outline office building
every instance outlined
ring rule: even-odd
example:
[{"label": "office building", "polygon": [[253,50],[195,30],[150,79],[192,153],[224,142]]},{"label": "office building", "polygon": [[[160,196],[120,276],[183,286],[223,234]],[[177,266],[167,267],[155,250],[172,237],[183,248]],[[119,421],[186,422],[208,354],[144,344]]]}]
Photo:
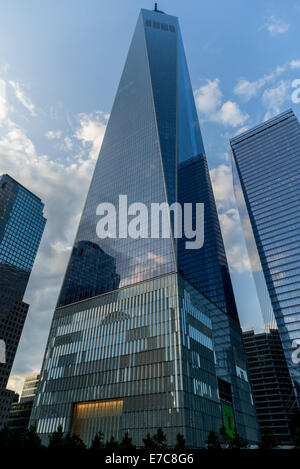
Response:
[{"label": "office building", "polygon": [[272,429],[277,440],[278,444],[292,444],[292,440],[290,428],[290,423],[296,407],[296,400],[290,376],[278,331],[277,329],[271,329],[270,331],[261,333],[256,333],[252,330],[243,333],[243,340],[245,349],[247,356],[249,375],[260,428],[261,430],[265,427]]},{"label": "office building", "polygon": [[36,393],[37,386],[39,378],[39,374],[26,376],[20,400],[12,403],[10,410],[9,417],[7,421],[7,427],[11,430],[21,432],[26,430],[28,426],[30,418],[32,408],[34,400]]},{"label": "office building", "polygon": [[[88,445],[97,431],[102,430],[106,438],[121,438],[127,430],[139,447],[148,432],[153,433],[163,426],[169,445],[174,445],[177,433],[182,433],[191,447],[203,447],[210,430],[218,430],[224,420],[252,442],[258,441],[257,422],[247,375],[247,368],[235,303],[214,200],[190,81],[177,18],[156,11],[141,10],[120,82],[83,212],[52,323],[31,419],[46,444],[49,434],[61,424],[64,431],[78,433]],[[182,239],[174,235],[181,223],[167,211],[161,211],[158,233],[148,236],[145,232],[150,224],[150,216],[135,225],[124,207],[125,199],[127,206],[142,211],[145,206],[151,211],[153,204],[204,203],[204,245],[199,249],[189,249],[185,246],[190,239],[188,232]],[[99,203],[108,203],[107,208],[115,207],[121,214],[118,220],[118,236],[114,236],[114,222],[108,224],[109,237],[99,239]],[[225,387],[230,398],[225,403],[219,394],[219,385]],[[169,228],[170,236],[161,236],[164,224]],[[193,223],[197,220],[194,210]]]},{"label": "office building", "polygon": [[300,236],[300,216],[299,212],[300,196],[299,186],[300,174],[300,125],[293,111],[289,110],[231,139],[233,160],[234,188],[248,250],[266,329],[278,328],[279,333],[296,396],[300,403],[300,252],[299,248]]},{"label": "office building", "polygon": [[7,420],[14,393],[6,388],[8,380],[27,314],[29,305],[23,302],[23,298],[37,251],[40,243],[46,220],[43,216],[43,204],[40,199],[8,175],[1,175],[0,180],[0,339],[5,346],[5,362],[0,362],[0,427],[1,429]]}]

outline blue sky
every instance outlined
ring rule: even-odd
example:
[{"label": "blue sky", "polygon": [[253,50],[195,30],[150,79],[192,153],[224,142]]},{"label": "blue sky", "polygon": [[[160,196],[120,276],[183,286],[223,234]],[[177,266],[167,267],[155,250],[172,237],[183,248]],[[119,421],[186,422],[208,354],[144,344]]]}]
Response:
[{"label": "blue sky", "polygon": [[[154,2],[146,0],[46,0],[42,1],[0,0],[1,13],[0,20],[0,173],[8,173],[41,197],[45,203],[45,213],[48,221],[25,298],[31,305],[14,366],[9,386],[19,390],[26,375],[39,371],[56,301],[84,201],[140,8],[153,8]],[[275,114],[291,107],[300,118],[300,103],[292,102],[292,82],[300,78],[300,0],[273,1],[215,0],[204,2],[197,0],[161,0],[158,5],[161,10],[179,17],[193,87],[230,266],[242,324],[246,327],[260,327],[259,309],[232,191],[231,168],[228,143],[229,138]]]}]

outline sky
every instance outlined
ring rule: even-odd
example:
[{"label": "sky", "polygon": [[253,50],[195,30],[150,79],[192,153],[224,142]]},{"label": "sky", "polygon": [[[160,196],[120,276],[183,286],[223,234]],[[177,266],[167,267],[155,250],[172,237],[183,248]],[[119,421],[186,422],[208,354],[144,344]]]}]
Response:
[{"label": "sky", "polygon": [[[20,392],[25,377],[40,370],[53,313],[89,185],[140,8],[153,9],[154,2],[146,0],[28,0],[0,0],[0,174],[7,173],[43,199],[47,224],[25,296],[30,308],[8,386]],[[212,0],[208,2],[196,0],[162,0],[157,3],[159,9],[179,17],[184,44],[228,259],[242,325],[245,329],[262,327],[260,311],[233,193],[229,138],[291,107],[300,119],[300,100],[295,99],[300,78],[300,0],[272,1]]]}]

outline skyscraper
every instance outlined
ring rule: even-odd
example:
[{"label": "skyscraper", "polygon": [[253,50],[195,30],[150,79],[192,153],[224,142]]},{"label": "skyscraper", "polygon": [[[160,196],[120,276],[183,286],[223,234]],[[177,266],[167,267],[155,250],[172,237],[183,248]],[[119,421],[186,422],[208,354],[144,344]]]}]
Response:
[{"label": "skyscraper", "polygon": [[[218,430],[223,420],[231,431],[235,426],[242,435],[252,441],[257,441],[257,423],[251,395],[236,308],[197,116],[177,18],[158,11],[142,10],[137,23],[85,205],[52,323],[31,420],[44,440],[60,423],[64,430],[78,433],[88,444],[98,430],[103,430],[106,438],[119,437],[128,430],[137,445],[141,445],[144,436],[164,426],[170,444],[174,444],[177,432],[184,434],[190,446],[203,446],[210,429]],[[131,203],[140,213],[143,208],[166,203],[181,203],[204,202],[204,246],[199,250],[185,248],[189,235],[177,239],[174,228],[182,225],[168,211],[160,210],[160,228],[166,223],[172,236],[153,235],[128,236],[131,221],[127,227]],[[119,235],[114,237],[114,223],[107,239],[99,239],[97,228],[99,203],[106,203],[107,210],[117,207],[120,214],[117,230]],[[227,389],[228,401],[224,402],[219,396],[218,380]],[[152,214],[148,214],[144,226],[135,227],[135,232],[152,225]]]},{"label": "skyscraper", "polygon": [[300,151],[300,125],[292,110],[289,110],[232,139],[231,144],[232,149],[235,192],[261,306],[267,330],[274,327],[278,329],[295,392],[300,403],[300,249],[300,217],[299,213],[300,195],[299,185]]},{"label": "skyscraper", "polygon": [[295,401],[293,389],[291,380],[278,331],[277,329],[272,329],[267,332],[256,333],[252,330],[243,332],[243,340],[247,357],[250,380],[259,423],[262,430],[265,427],[272,429],[277,440],[278,444],[292,444],[292,438],[290,428],[290,423],[293,416]]},{"label": "skyscraper", "polygon": [[23,299],[33,264],[40,242],[46,221],[43,215],[43,204],[40,199],[8,175],[1,175],[0,180],[0,339],[5,345],[5,362],[0,363],[0,429],[7,419],[13,393],[5,388],[7,383],[18,345],[28,310],[29,305],[23,302]]},{"label": "skyscraper", "polygon": [[39,375],[35,374],[26,377],[24,383],[22,393],[19,401],[12,403],[10,410],[9,417],[7,421],[7,427],[12,430],[15,430],[20,432],[26,430],[28,426],[33,403],[35,398]]}]

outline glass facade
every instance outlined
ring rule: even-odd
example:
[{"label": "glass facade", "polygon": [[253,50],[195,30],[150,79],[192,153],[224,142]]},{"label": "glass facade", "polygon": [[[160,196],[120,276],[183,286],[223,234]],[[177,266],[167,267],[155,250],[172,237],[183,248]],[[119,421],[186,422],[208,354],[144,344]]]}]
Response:
[{"label": "glass facade", "polygon": [[300,369],[299,356],[300,332],[300,243],[300,220],[299,215],[300,193],[299,187],[300,145],[300,124],[291,109],[238,136],[231,140],[235,177],[235,190],[242,220],[251,261],[257,284],[257,288],[267,328],[273,327],[276,321],[289,369],[299,401],[300,397]]},{"label": "glass facade", "polygon": [[34,374],[36,375],[31,375],[26,377],[24,383],[22,393],[20,398],[20,402],[23,403],[30,401],[33,401],[36,394],[37,385],[39,380],[39,374]]},{"label": "glass facade", "polygon": [[120,426],[123,408],[123,399],[106,399],[108,400],[93,401],[76,403],[73,408],[72,423],[72,433],[79,435],[83,435],[85,439],[85,435],[96,434],[99,428],[106,428],[109,426],[109,431],[112,435],[117,433]]},{"label": "glass facade", "polygon": [[1,175],[0,180],[0,338],[6,343],[6,363],[0,363],[0,428],[8,416],[9,406],[6,398],[7,392],[5,390],[27,313],[29,305],[23,302],[23,298],[45,225],[46,220],[43,216],[44,205],[40,199],[8,175]]},{"label": "glass facade", "polygon": [[[78,432],[88,445],[97,431],[103,431],[105,438],[121,438],[127,430],[135,443],[141,445],[148,432],[155,433],[160,426],[166,432],[169,444],[174,444],[178,433],[182,433],[191,447],[203,447],[210,430],[218,431],[223,420],[218,378],[229,388],[231,399],[230,405],[239,433],[253,442],[258,440],[256,417],[252,401],[236,308],[198,121],[177,18],[155,11],[141,10],[112,110],[54,315],[31,419],[44,441],[61,424],[65,432]],[[161,218],[170,228],[171,236],[127,238],[127,220],[123,210],[118,221],[118,237],[99,239],[96,232],[98,203],[105,202],[119,208],[119,195],[127,196],[127,204],[143,202],[149,209],[152,203],[205,203],[205,245],[199,250],[185,249],[185,238],[178,240],[173,236],[174,217],[162,212]]]},{"label": "glass facade", "polygon": [[88,445],[100,429],[108,440],[112,436],[120,439],[127,430],[137,445],[142,445],[142,440],[148,432],[153,433],[161,426],[166,432],[169,444],[175,444],[177,432],[185,435],[188,444],[194,447],[202,447],[211,428],[218,432],[222,422],[221,403],[219,396],[217,374],[223,377],[232,389],[234,414],[239,433],[251,441],[257,441],[256,415],[252,404],[245,360],[238,325],[180,276],[172,274],[124,288],[86,300],[56,309],[49,337],[36,399],[31,418],[44,442],[48,442],[48,435],[61,424],[64,431],[76,430]]},{"label": "glass facade", "polygon": [[[203,145],[194,99],[177,18],[157,12],[142,10],[139,17],[115,99],[74,245],[58,302],[61,306],[167,273],[180,271],[186,278],[238,321],[237,312]],[[185,249],[185,236],[178,242],[173,238],[143,238],[133,239],[124,235],[114,238],[98,239],[96,231],[97,220],[96,209],[100,202],[108,202],[119,208],[119,194],[127,195],[127,204],[142,202],[150,209],[152,203],[204,203],[205,210],[204,245],[200,250]],[[127,218],[119,218],[118,229],[127,234]],[[163,213],[162,218],[167,217],[166,224],[174,223]],[[149,215],[148,226],[151,222]]]},{"label": "glass facade", "polygon": [[[119,207],[119,194],[127,195],[127,203],[143,202],[148,207],[153,203],[167,202],[166,186],[163,175],[161,151],[157,127],[148,57],[147,53],[144,20],[145,14],[141,14],[136,27],[107,127],[101,150],[83,212],[70,261],[66,274],[58,304],[59,306],[70,303],[77,299],[89,298],[99,293],[97,284],[94,280],[95,275],[102,276],[108,279],[113,278],[112,282],[100,283],[101,292],[128,285],[160,275],[175,271],[174,247],[171,238],[146,238],[132,239],[132,237],[99,239],[96,232],[97,217],[96,210],[99,203],[104,202],[112,203],[115,207]],[[89,265],[90,260],[87,256],[81,260],[78,272],[73,267],[79,243],[90,242],[100,247],[103,258],[98,264],[99,274]],[[176,42],[176,34],[171,31],[158,30],[164,39],[170,37]],[[119,220],[122,229],[127,228],[127,222]],[[69,295],[69,291],[75,291],[77,296]],[[176,115],[176,105],[173,113]],[[176,55],[172,58],[176,62]]]},{"label": "glass facade", "polygon": [[0,264],[9,265],[26,272],[30,272],[33,266],[34,261],[40,242],[46,221],[43,215],[43,205],[40,199],[35,196],[22,186],[14,182],[7,174],[0,178],[1,201],[0,236]]},{"label": "glass facade", "polygon": [[279,334],[277,329],[272,329],[268,332],[255,334],[253,330],[249,331],[243,332],[243,340],[247,358],[254,400],[257,412],[258,421],[261,429],[267,427],[273,430],[278,443],[291,445],[293,442],[290,426],[290,422],[295,406],[295,398],[292,383],[288,369]]},{"label": "glass facade", "polygon": [[11,430],[22,432],[26,430],[28,426],[29,422],[34,399],[36,394],[37,386],[39,379],[39,375],[37,374],[35,375],[27,376],[25,379],[21,396],[19,401],[13,403],[10,408],[9,415],[8,419],[6,423],[7,427]]},{"label": "glass facade", "polygon": [[204,202],[204,244],[202,248],[197,250],[185,249],[186,238],[184,236],[178,240],[178,260],[179,270],[189,281],[203,292],[234,319],[238,322],[238,316],[224,247],[214,199],[207,165],[205,155],[196,155],[179,164],[178,173],[178,198],[181,204],[188,203],[196,203],[200,201]]}]

